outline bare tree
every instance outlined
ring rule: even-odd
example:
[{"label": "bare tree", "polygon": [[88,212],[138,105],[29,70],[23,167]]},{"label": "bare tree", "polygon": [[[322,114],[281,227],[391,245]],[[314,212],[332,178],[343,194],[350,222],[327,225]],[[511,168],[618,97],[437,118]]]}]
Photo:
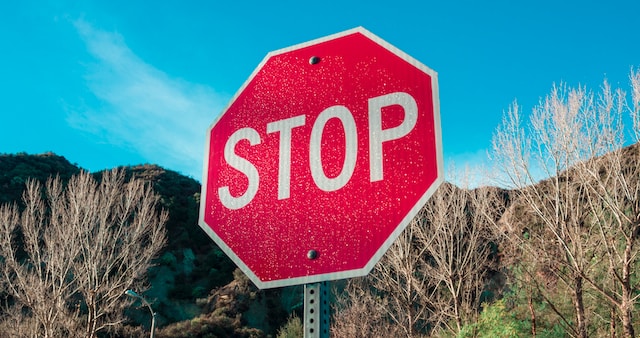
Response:
[{"label": "bare tree", "polygon": [[[399,237],[368,277],[350,282],[346,290],[346,297],[339,302],[333,332],[351,336],[360,332],[379,331],[378,326],[382,323],[387,322],[384,336],[397,336],[416,337],[443,329],[454,334],[459,333],[463,326],[474,321],[480,306],[480,296],[485,286],[485,275],[493,263],[491,256],[491,245],[494,238],[492,225],[500,210],[496,204],[497,189],[466,190],[444,183]],[[363,331],[356,330],[364,324],[367,329]]]},{"label": "bare tree", "polygon": [[[587,337],[589,320],[585,305],[585,287],[600,285],[602,295],[608,296],[603,292],[606,278],[596,278],[601,272],[599,257],[604,257],[601,248],[608,248],[604,255],[614,256],[609,245],[611,231],[615,231],[617,236],[622,235],[612,220],[603,218],[612,214],[611,207],[615,198],[606,195],[614,194],[619,198],[621,190],[612,188],[613,183],[621,180],[615,173],[620,167],[620,160],[606,154],[618,153],[623,141],[623,128],[620,114],[624,108],[624,93],[612,90],[606,81],[599,96],[582,87],[570,88],[564,85],[554,87],[549,95],[534,108],[528,126],[521,120],[520,109],[516,103],[509,109],[493,140],[493,157],[507,176],[509,184],[519,190],[519,203],[532,215],[526,230],[528,236],[522,236],[523,229],[511,228],[510,237],[526,255],[536,256],[537,266],[526,272],[531,278],[545,271],[553,280],[565,285],[572,291],[573,307],[573,320],[565,315],[549,296],[544,296],[544,284],[536,284],[551,307],[560,317],[572,334],[579,337]],[[603,158],[618,164],[609,162],[603,167]],[[627,335],[633,336],[633,331],[625,330]],[[543,176],[549,178],[538,182]],[[628,260],[636,258],[627,255]]]},{"label": "bare tree", "polygon": [[10,296],[2,325],[7,329],[12,329],[16,336],[42,336],[46,337],[75,336],[95,337],[97,332],[114,328],[123,321],[123,307],[131,302],[122,296],[125,290],[140,286],[152,259],[164,245],[167,213],[158,209],[158,196],[154,194],[150,186],[135,178],[126,183],[122,169],[105,172],[99,184],[89,173],[83,172],[71,178],[65,190],[60,178],[48,179],[44,191],[38,182],[30,180],[23,196],[24,210],[20,211],[16,205],[4,205],[0,207],[0,265],[6,292]]},{"label": "bare tree", "polygon": [[372,287],[370,279],[366,277],[362,278],[356,278],[348,280],[344,290],[339,293],[333,307],[331,325],[331,336],[340,337],[371,338],[401,337],[405,335],[407,330],[396,323],[389,316],[389,304],[388,299]]},{"label": "bare tree", "polygon": [[435,288],[428,298],[429,307],[434,313],[434,318],[438,318],[438,326],[442,325],[451,333],[458,334],[465,325],[476,321],[482,293],[486,285],[486,273],[494,267],[495,260],[492,256],[496,241],[493,225],[502,209],[502,203],[498,197],[499,190],[494,188],[462,189],[446,183],[433,196],[417,220],[419,229],[423,229],[420,238],[420,246],[424,248],[424,255],[428,263],[423,273],[430,278],[430,285]]},{"label": "bare tree", "polygon": [[[590,158],[597,154],[587,152],[585,148],[591,140],[585,139],[588,119],[582,112],[594,113],[584,89],[570,90],[567,97],[567,88],[562,86],[554,88],[549,96],[535,108],[531,117],[531,128],[527,134],[521,125],[519,108],[516,103],[511,108],[494,138],[494,154],[514,186],[519,189],[521,199],[531,209],[536,221],[544,224],[540,231],[530,230],[533,240],[522,242],[529,254],[547,257],[546,264],[556,277],[572,286],[575,311],[575,326],[569,326],[578,337],[587,337],[587,330],[583,295],[583,275],[589,260],[584,254],[585,243],[581,240],[582,232],[580,216],[585,205],[575,194],[576,189],[567,170],[574,165]],[[552,178],[540,184],[536,184],[536,171]],[[559,266],[566,267],[570,270],[566,273]],[[520,233],[516,232],[511,234],[519,238]]]},{"label": "bare tree", "polygon": [[[635,146],[615,150],[605,156],[594,160],[585,166],[586,179],[592,179],[591,202],[592,215],[591,222],[597,227],[601,245],[598,252],[602,266],[593,272],[608,271],[605,275],[592,273],[585,276],[586,280],[611,304],[611,308],[617,310],[621,319],[623,332],[628,337],[636,337],[632,319],[634,310],[640,296],[638,292],[640,285],[634,277],[640,251],[638,247],[640,237],[640,144]],[[612,92],[608,86],[604,87],[599,101],[601,109],[612,107],[618,111],[628,110],[633,121],[633,133],[636,144],[640,139],[640,72],[632,70],[630,75],[632,105],[627,105],[625,101],[626,95],[621,91]],[[623,129],[619,127],[613,145],[619,148],[623,146]],[[611,314],[612,331],[615,327],[615,315]]]},{"label": "bare tree", "polygon": [[425,331],[430,319],[430,314],[428,306],[431,291],[430,276],[426,273],[428,257],[424,254],[427,249],[421,242],[425,234],[425,228],[420,226],[420,213],[403,232],[375,267],[369,278],[371,285],[385,301],[384,309],[387,317],[395,326],[401,329],[406,337],[413,337],[420,333]]}]

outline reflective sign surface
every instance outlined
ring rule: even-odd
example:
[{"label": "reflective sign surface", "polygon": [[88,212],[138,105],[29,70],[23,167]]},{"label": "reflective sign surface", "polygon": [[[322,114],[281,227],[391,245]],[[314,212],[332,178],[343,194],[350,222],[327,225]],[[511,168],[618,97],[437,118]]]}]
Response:
[{"label": "reflective sign surface", "polygon": [[271,53],[262,62],[208,131],[199,224],[212,238],[260,288],[283,286],[366,275],[443,180],[437,77],[436,73],[362,28],[350,31]]}]

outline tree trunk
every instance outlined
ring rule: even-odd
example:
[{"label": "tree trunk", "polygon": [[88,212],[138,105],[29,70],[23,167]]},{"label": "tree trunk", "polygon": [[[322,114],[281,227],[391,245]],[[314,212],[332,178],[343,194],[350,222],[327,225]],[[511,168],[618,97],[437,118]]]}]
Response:
[{"label": "tree trunk", "polygon": [[616,311],[614,306],[612,306],[610,312],[610,336],[611,338],[615,338],[616,336],[616,320],[617,322],[616,315]]},{"label": "tree trunk", "polygon": [[[94,303],[87,304],[88,306],[88,316],[87,325],[86,338],[93,338],[94,334],[94,329],[93,331],[95,320],[95,310],[93,304]],[[94,299],[90,300],[93,301],[93,300]]]},{"label": "tree trunk", "polygon": [[632,290],[630,282],[632,255],[633,238],[629,237],[627,241],[624,253],[624,260],[622,274],[622,291],[621,314],[622,324],[625,337],[635,337],[635,334],[632,319],[633,302],[632,299]]},{"label": "tree trunk", "polygon": [[532,337],[536,337],[536,317],[535,310],[533,304],[533,300],[531,295],[529,295],[528,300],[528,304],[531,317],[531,327]]},{"label": "tree trunk", "polygon": [[574,298],[576,315],[577,327],[577,331],[578,337],[583,338],[587,338],[586,322],[584,306],[583,297],[583,281],[582,277],[578,276],[574,278],[575,284],[575,300]]},{"label": "tree trunk", "polygon": [[630,300],[632,296],[630,290],[629,281],[625,280],[623,283],[623,288],[622,292],[623,296],[620,312],[621,310],[622,329],[623,327],[624,336],[632,338],[635,337],[635,333],[633,325],[632,316],[633,305],[632,305]]},{"label": "tree trunk", "polygon": [[461,312],[460,308],[461,304],[460,296],[459,295],[454,298],[455,299],[454,304],[455,319],[458,333],[462,330],[463,325],[461,316]]},{"label": "tree trunk", "polygon": [[628,304],[623,306],[627,308],[623,311],[622,317],[622,321],[623,329],[625,337],[634,338],[635,336],[632,320],[632,312],[628,305]]}]

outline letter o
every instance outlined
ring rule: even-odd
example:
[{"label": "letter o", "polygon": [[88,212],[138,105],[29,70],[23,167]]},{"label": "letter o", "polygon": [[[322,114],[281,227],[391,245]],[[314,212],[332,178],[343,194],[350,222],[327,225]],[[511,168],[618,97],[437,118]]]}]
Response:
[{"label": "letter o", "polygon": [[[351,178],[355,168],[357,156],[357,133],[355,121],[350,111],[344,106],[337,105],[328,108],[321,112],[315,122],[311,131],[309,152],[310,166],[312,177],[315,183],[321,190],[329,192],[337,190],[343,187]],[[322,136],[326,123],[333,118],[339,119],[343,127],[345,136],[345,156],[343,165],[340,174],[333,178],[326,177],[322,164],[321,153]]]}]

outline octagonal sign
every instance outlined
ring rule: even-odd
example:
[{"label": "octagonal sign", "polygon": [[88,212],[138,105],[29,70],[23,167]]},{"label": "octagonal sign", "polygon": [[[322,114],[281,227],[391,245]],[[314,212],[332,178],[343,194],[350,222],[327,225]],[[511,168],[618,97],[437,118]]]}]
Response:
[{"label": "octagonal sign", "polygon": [[199,224],[260,289],[308,283],[366,275],[418,212],[443,179],[437,73],[361,27],[324,38],[269,53],[209,129],[207,136]]}]

